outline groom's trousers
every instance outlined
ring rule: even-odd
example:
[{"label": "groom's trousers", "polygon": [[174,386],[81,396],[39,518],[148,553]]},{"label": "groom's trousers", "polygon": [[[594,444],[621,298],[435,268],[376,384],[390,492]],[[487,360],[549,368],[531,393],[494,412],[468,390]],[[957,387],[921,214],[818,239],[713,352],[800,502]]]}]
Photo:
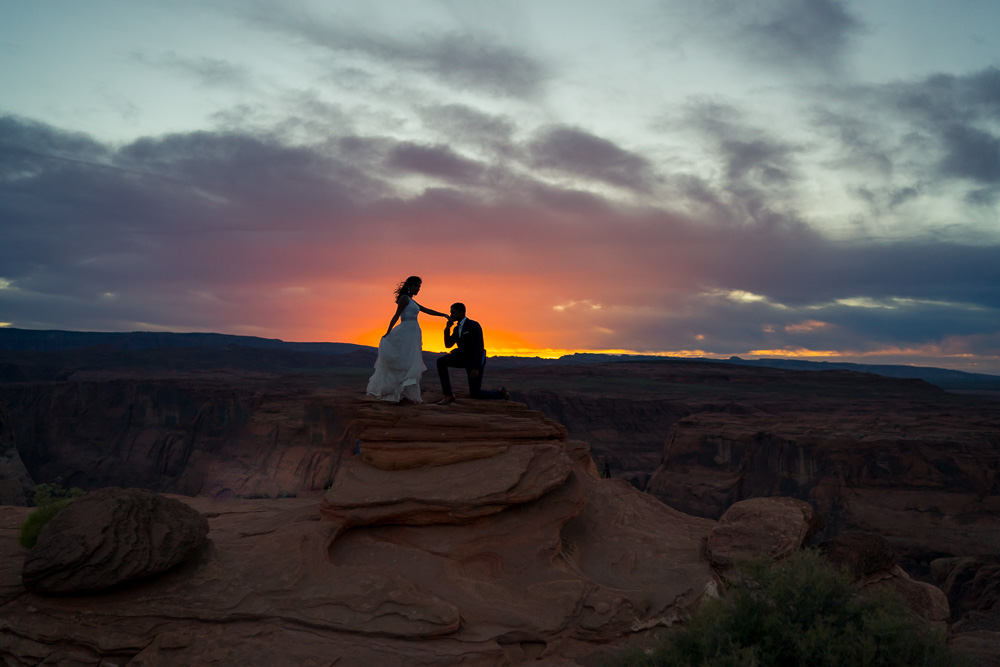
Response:
[{"label": "groom's trousers", "polygon": [[486,360],[484,352],[476,377],[472,377],[471,373],[476,367],[468,368],[464,355],[454,354],[448,354],[438,358],[437,365],[442,391],[445,396],[453,395],[448,368],[461,368],[465,370],[468,378],[470,396],[475,399],[504,399],[503,394],[499,391],[481,390]]}]

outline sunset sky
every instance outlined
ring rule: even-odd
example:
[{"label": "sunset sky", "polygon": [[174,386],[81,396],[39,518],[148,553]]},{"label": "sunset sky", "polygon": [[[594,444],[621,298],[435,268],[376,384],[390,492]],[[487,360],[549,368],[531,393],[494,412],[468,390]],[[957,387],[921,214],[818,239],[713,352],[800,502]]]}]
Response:
[{"label": "sunset sky", "polygon": [[[940,366],[1000,375],[1000,4],[995,0],[930,1],[744,0],[431,0],[136,2],[0,1],[0,326],[96,331],[199,331],[375,345],[394,311],[391,291],[409,274],[424,278],[419,303],[439,311],[460,300],[484,327],[490,353],[551,356],[574,351],[622,351],[690,356],[767,356]],[[440,350],[442,320],[421,315],[425,349]]]}]

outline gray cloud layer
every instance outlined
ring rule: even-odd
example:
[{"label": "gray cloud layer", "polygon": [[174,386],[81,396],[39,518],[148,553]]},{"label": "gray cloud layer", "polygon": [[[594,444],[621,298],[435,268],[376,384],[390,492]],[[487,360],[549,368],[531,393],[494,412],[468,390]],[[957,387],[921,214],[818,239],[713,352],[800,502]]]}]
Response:
[{"label": "gray cloud layer", "polygon": [[[309,147],[287,145],[276,137],[204,132],[145,139],[117,148],[16,117],[0,119],[0,277],[11,284],[0,292],[4,318],[19,325],[106,329],[152,322],[163,326],[211,329],[252,316],[238,296],[248,285],[357,272],[397,233],[411,254],[440,253],[450,240],[461,239],[462,253],[454,263],[469,270],[533,276],[559,294],[579,292],[606,307],[589,320],[596,333],[580,332],[578,346],[609,347],[600,329],[615,330],[615,345],[649,350],[701,347],[717,353],[784,346],[865,349],[938,345],[959,337],[977,353],[996,353],[1000,290],[999,248],[933,240],[833,242],[792,218],[736,224],[741,215],[727,208],[739,195],[726,190],[760,165],[783,165],[789,152],[766,143],[721,141],[727,177],[719,184],[703,183],[704,194],[718,203],[720,215],[696,218],[660,207],[625,207],[588,192],[527,180],[530,168],[540,165],[623,187],[650,188],[650,162],[607,141],[572,128],[552,127],[523,145],[511,144],[505,149],[528,163],[482,164],[447,147],[381,139],[374,144],[360,137]],[[401,171],[438,179],[440,186],[409,197],[392,180]],[[456,128],[469,130],[469,114],[455,113]],[[507,175],[486,181],[482,174],[499,170]],[[366,159],[357,160],[359,146],[369,146]],[[759,296],[741,301],[738,290]],[[492,196],[480,196],[488,183]]]}]

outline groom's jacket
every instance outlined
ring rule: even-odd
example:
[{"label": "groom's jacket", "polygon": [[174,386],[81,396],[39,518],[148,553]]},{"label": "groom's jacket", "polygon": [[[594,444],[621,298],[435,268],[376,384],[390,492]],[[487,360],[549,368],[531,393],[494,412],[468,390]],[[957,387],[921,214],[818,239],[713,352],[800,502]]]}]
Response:
[{"label": "groom's jacket", "polygon": [[459,334],[457,324],[451,337],[445,332],[444,342],[446,348],[456,345],[456,349],[450,351],[449,354],[461,359],[463,366],[468,369],[481,368],[485,365],[485,353],[482,329],[478,322],[466,318]]}]

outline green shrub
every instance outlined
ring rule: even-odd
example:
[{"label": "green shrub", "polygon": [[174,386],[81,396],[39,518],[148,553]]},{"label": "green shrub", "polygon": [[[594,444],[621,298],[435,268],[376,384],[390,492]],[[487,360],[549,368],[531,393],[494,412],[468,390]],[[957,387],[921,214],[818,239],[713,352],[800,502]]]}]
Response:
[{"label": "green shrub", "polygon": [[85,491],[77,487],[66,489],[62,484],[62,477],[57,477],[55,481],[51,483],[44,483],[35,485],[32,496],[34,505],[40,508],[65,499],[73,499],[85,495]]},{"label": "green shrub", "polygon": [[30,548],[34,546],[42,529],[53,517],[73,500],[86,494],[82,489],[75,487],[66,490],[62,485],[61,478],[57,478],[55,482],[39,484],[34,487],[33,502],[39,508],[30,514],[21,527],[19,538],[19,543],[26,548]]},{"label": "green shrub", "polygon": [[795,553],[779,565],[764,557],[740,565],[723,598],[705,601],[684,626],[670,633],[661,645],[647,653],[630,649],[618,655],[613,664],[643,666],[670,665],[700,667],[796,667],[803,664],[819,667],[855,666],[859,667],[948,666],[958,663],[946,647],[944,633],[933,629],[919,620],[890,593],[867,596],[855,595],[849,576],[834,569],[812,550]]},{"label": "green shrub", "polygon": [[68,498],[47,504],[31,513],[22,525],[20,530],[19,541],[22,546],[29,549],[35,545],[42,529],[55,515],[70,503],[73,500]]}]

